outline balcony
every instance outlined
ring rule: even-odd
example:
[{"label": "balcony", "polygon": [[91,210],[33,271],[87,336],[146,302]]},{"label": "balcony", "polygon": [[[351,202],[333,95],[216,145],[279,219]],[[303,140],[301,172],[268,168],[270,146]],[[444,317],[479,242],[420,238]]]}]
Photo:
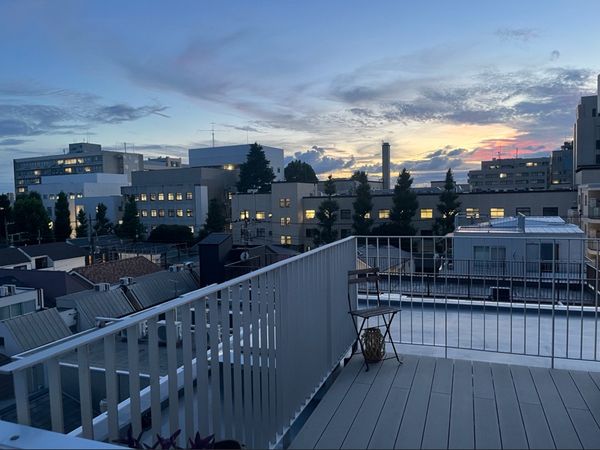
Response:
[{"label": "balcony", "polygon": [[[494,236],[494,247],[506,247],[504,260],[458,258],[462,250],[452,238],[417,237],[354,238],[350,237],[216,285],[212,285],[106,325],[22,355],[0,368],[0,373],[13,378],[15,413],[0,416],[0,445],[20,448],[64,446],[94,448],[99,442],[112,443],[130,431],[151,446],[156,435],[169,436],[181,429],[177,444],[182,446],[198,431],[203,437],[214,433],[218,439],[235,439],[249,447],[329,447],[406,446],[410,447],[499,446],[585,446],[600,439],[599,394],[598,271],[584,267],[584,239],[552,239],[530,243]],[[402,305],[402,312],[392,325],[392,337],[404,356],[403,366],[388,360],[365,373],[361,355],[351,356],[356,337],[348,312],[348,293],[352,303],[365,306],[374,303],[374,285],[348,290],[347,271],[368,266],[380,267],[384,303]]]}]

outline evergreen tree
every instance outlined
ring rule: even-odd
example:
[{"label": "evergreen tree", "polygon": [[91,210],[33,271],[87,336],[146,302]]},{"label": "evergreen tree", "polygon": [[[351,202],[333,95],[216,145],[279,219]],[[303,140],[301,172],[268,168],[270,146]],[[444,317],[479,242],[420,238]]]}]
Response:
[{"label": "evergreen tree", "polygon": [[76,219],[77,217],[76,235],[78,238],[83,237],[87,237],[88,235],[88,219],[86,214],[84,210],[80,209],[78,213]]},{"label": "evergreen tree", "polygon": [[189,227],[185,225],[171,225],[161,224],[151,231],[148,240],[149,242],[172,243],[190,243],[194,240],[193,234]]},{"label": "evergreen tree", "polygon": [[267,193],[271,191],[271,184],[275,178],[272,168],[269,166],[269,162],[266,158],[264,152],[259,144],[255,143],[250,146],[246,162],[240,165],[240,169],[239,180],[237,186],[238,192],[245,193],[249,190],[255,189],[260,193]]},{"label": "evergreen tree", "polygon": [[214,197],[209,203],[208,211],[204,229],[207,234],[213,232],[222,232],[225,230],[226,222],[225,212],[223,204]]},{"label": "evergreen tree", "polygon": [[35,243],[41,241],[51,241],[53,237],[50,226],[50,219],[39,194],[35,191],[20,195],[16,199],[14,205],[13,212],[15,231],[20,232],[27,233],[28,237],[28,242]]},{"label": "evergreen tree", "polygon": [[144,233],[144,228],[140,221],[136,202],[133,195],[127,196],[121,224],[116,227],[116,233],[119,237],[129,239],[136,241],[142,238]]},{"label": "evergreen tree", "polygon": [[319,229],[314,239],[316,245],[326,244],[335,241],[337,238],[337,231],[333,228],[337,218],[337,213],[339,209],[338,203],[332,198],[336,191],[336,187],[331,175],[330,175],[325,183],[324,190],[327,197],[320,205],[316,215],[318,222]]},{"label": "evergreen tree", "polygon": [[390,214],[391,223],[383,225],[374,230],[374,234],[405,236],[411,236],[417,232],[411,223],[418,208],[418,203],[417,196],[411,188],[413,180],[409,172],[404,167],[397,180],[392,198],[393,204]]},{"label": "evergreen tree", "polygon": [[445,180],[444,189],[440,195],[439,199],[440,201],[437,206],[440,216],[436,221],[434,227],[435,234],[439,236],[443,236],[454,231],[455,225],[455,218],[458,213],[461,204],[458,200],[458,195],[456,192],[456,187],[451,169],[448,169]]},{"label": "evergreen tree", "polygon": [[53,227],[55,239],[63,242],[71,236],[72,229],[70,219],[70,215],[69,204],[67,196],[62,190],[58,195],[54,208],[55,214],[54,227]]},{"label": "evergreen tree", "polygon": [[103,203],[99,203],[96,209],[95,222],[93,228],[95,232],[98,236],[110,234],[113,230],[113,226],[106,216],[107,208]]},{"label": "evergreen tree", "polygon": [[353,203],[354,212],[353,217],[353,229],[355,234],[364,236],[369,234],[373,221],[374,220],[370,217],[373,206],[371,192],[371,190],[366,173],[362,171],[358,171],[353,174],[352,179],[358,181],[359,185],[356,189],[356,199]]},{"label": "evergreen tree", "polygon": [[0,241],[8,239],[8,225],[6,225],[10,222],[12,215],[12,210],[10,200],[7,194],[2,194],[0,197],[0,237],[1,235]]},{"label": "evergreen tree", "polygon": [[299,160],[293,160],[286,166],[284,170],[285,180],[289,182],[317,183],[318,179],[311,165],[307,163],[303,162]]}]

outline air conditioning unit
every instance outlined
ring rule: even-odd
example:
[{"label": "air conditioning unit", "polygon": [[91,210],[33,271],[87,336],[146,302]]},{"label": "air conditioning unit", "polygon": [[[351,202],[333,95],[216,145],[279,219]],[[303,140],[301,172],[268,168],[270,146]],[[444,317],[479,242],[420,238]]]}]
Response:
[{"label": "air conditioning unit", "polygon": [[110,290],[110,284],[108,283],[97,283],[99,284],[95,284],[94,287],[95,291],[101,292],[105,292]]},{"label": "air conditioning unit", "polygon": [[123,286],[128,286],[134,283],[134,278],[132,277],[121,277],[120,280],[120,285]]},{"label": "air conditioning unit", "polygon": [[193,262],[189,261],[184,263],[184,267],[189,270],[193,269]]},{"label": "air conditioning unit", "polygon": [[180,272],[184,269],[184,265],[182,264],[174,264],[169,267],[169,271],[172,272]]},{"label": "air conditioning unit", "polygon": [[7,284],[3,286],[8,289],[8,295],[15,295],[16,293],[16,285],[12,284]]},{"label": "air conditioning unit", "polygon": [[[157,332],[159,343],[166,344],[167,342],[167,325],[166,320],[162,320],[157,322]],[[176,334],[177,338],[177,343],[182,342],[182,323],[179,321],[175,321]]]},{"label": "air conditioning unit", "polygon": [[[146,338],[148,333],[148,326],[147,321],[143,321],[138,324],[138,340],[140,340]],[[127,339],[127,329],[126,329],[119,331],[119,336],[122,341],[126,341]]]},{"label": "air conditioning unit", "polygon": [[0,286],[0,297],[5,297],[10,295],[9,292],[8,288],[5,286]]}]

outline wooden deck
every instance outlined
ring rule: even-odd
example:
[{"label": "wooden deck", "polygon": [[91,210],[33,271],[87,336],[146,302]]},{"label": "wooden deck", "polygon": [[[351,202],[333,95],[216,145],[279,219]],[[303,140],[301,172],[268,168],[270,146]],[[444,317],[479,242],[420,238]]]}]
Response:
[{"label": "wooden deck", "polygon": [[365,373],[361,357],[354,356],[335,381],[292,442],[290,448],[564,448],[598,448],[600,444],[600,373],[593,373],[434,358],[406,355],[402,366],[392,359],[374,366]]}]

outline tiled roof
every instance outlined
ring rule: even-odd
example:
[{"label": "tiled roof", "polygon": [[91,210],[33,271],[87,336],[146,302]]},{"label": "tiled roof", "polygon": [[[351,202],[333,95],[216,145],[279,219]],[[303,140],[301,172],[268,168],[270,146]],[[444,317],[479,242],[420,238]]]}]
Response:
[{"label": "tiled roof", "polygon": [[125,277],[132,277],[134,278],[162,271],[160,267],[150,261],[146,257],[140,256],[102,263],[100,263],[74,269],[72,270],[86,279],[93,283],[107,283],[114,284],[118,283],[120,278]]}]

